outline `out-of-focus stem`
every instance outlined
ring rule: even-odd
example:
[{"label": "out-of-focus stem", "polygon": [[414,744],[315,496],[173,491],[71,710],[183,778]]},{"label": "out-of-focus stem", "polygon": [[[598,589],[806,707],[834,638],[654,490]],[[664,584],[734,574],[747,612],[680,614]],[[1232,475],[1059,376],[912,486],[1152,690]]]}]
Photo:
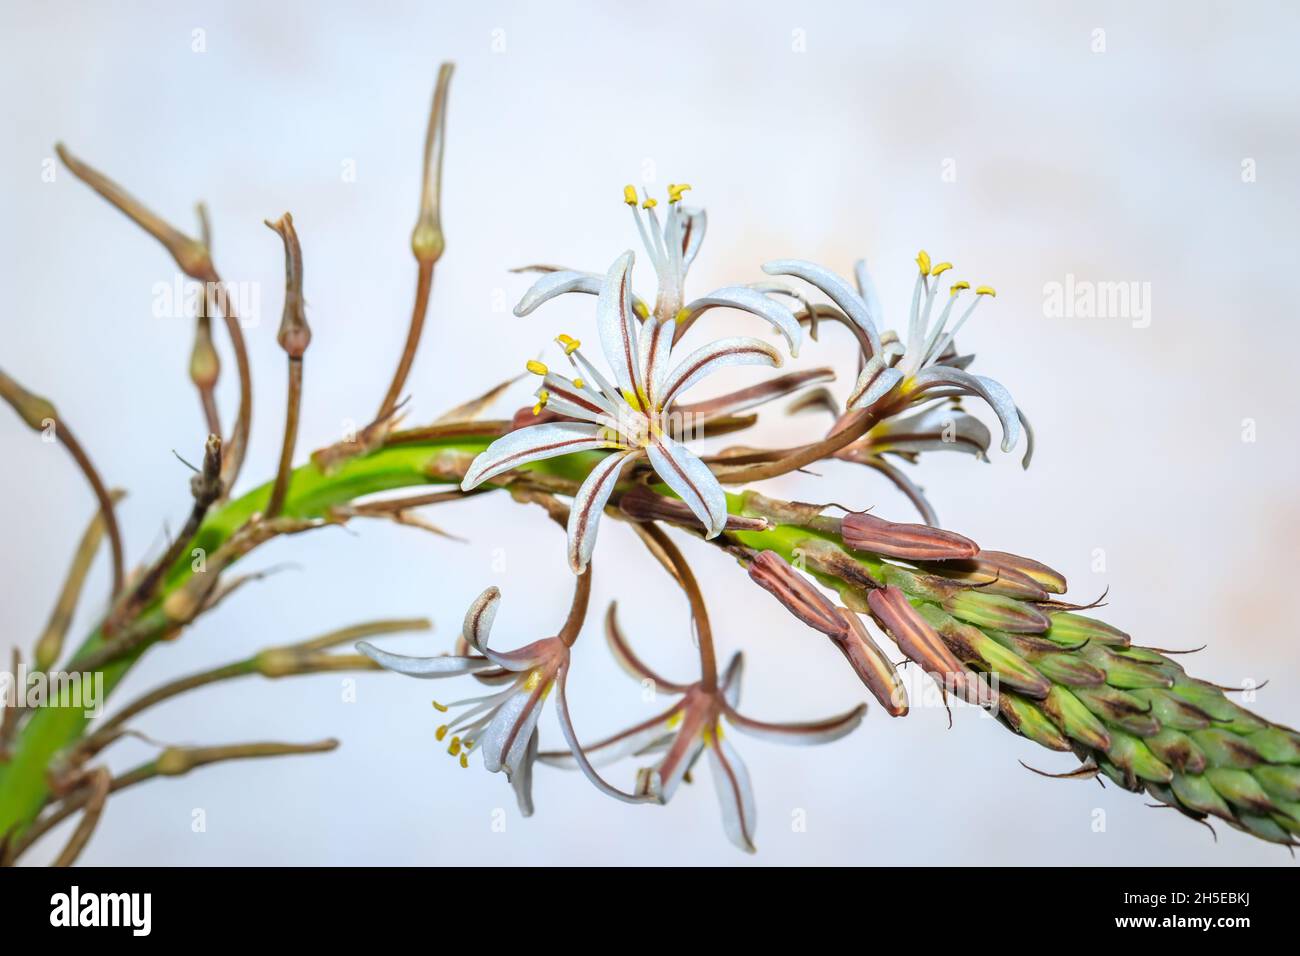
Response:
[{"label": "out-of-focus stem", "polygon": [[685,557],[664,531],[655,524],[644,525],[644,532],[655,542],[674,567],[678,581],[688,598],[698,637],[702,676],[701,682],[705,690],[714,690],[717,685],[717,665],[707,607],[698,583]]},{"label": "out-of-focus stem", "polygon": [[301,249],[291,214],[286,212],[278,221],[265,223],[283,239],[285,262],[285,300],[277,340],[288,358],[288,391],[285,426],[280,461],[266,516],[275,517],[282,509],[291,472],[299,422],[303,373],[303,356],[311,341],[311,331],[306,319],[303,292],[303,266]]},{"label": "out-of-focus stem", "polygon": [[376,416],[377,421],[386,419],[396,407],[419,345],[431,295],[434,267],[444,250],[445,242],[440,220],[443,157],[445,150],[446,104],[453,67],[452,63],[443,63],[440,67],[427,128],[424,149],[422,186],[419,213],[410,243],[418,266],[415,302],[405,344],[391,383]]},{"label": "out-of-focus stem", "polygon": [[81,820],[65,847],[51,865],[59,868],[72,866],[83,850],[91,837],[98,823],[107,800],[112,782],[111,773],[105,768],[98,768],[90,774],[84,812]]},{"label": "out-of-focus stem", "polygon": [[[196,312],[195,338],[190,360],[189,373],[199,395],[208,433],[221,436],[220,417],[215,397],[215,389],[220,373],[220,361],[213,342],[211,331],[210,291],[205,286],[199,297]],[[206,205],[201,202],[196,205],[202,245],[212,254],[211,228]]]}]

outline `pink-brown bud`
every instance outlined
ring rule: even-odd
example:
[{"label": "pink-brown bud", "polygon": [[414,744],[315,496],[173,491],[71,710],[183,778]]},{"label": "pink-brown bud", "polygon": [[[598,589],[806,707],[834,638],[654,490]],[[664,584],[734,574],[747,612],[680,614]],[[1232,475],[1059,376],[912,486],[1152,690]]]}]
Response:
[{"label": "pink-brown bud", "polygon": [[945,684],[953,681],[965,672],[964,666],[952,653],[935,630],[909,602],[904,592],[892,586],[868,592],[868,605],[877,622],[891,637],[906,656]]},{"label": "pink-brown bud", "polygon": [[761,552],[752,560],[748,568],[750,578],[774,596],[796,617],[810,627],[834,638],[844,637],[849,627],[836,607],[806,578],[777,553],[769,550]]},{"label": "pink-brown bud", "polygon": [[885,556],[914,561],[936,561],[973,558],[979,551],[978,544],[962,535],[921,524],[891,522],[866,513],[851,513],[841,520],[841,534],[845,545],[854,550],[871,552]]},{"label": "pink-brown bud", "polygon": [[841,610],[841,614],[849,626],[849,630],[842,638],[832,638],[833,643],[843,654],[858,677],[889,714],[896,717],[907,715],[909,708],[906,689],[897,671],[884,652],[871,638],[865,626],[857,614],[847,610]]}]

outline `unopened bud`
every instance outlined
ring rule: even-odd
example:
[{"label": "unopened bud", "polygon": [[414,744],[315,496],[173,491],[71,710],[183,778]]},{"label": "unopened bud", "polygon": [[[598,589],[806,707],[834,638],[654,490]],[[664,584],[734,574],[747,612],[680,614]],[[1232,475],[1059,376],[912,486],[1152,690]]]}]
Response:
[{"label": "unopened bud", "polygon": [[748,572],[751,579],[773,595],[797,618],[809,626],[836,639],[846,634],[848,626],[836,607],[805,577],[775,551],[761,551],[749,564]]},{"label": "unopened bud", "polygon": [[57,413],[51,402],[28,391],[1,370],[0,372],[0,395],[15,411],[29,427],[38,432],[47,427],[49,421],[57,420]]},{"label": "unopened bud", "polygon": [[285,298],[281,322],[277,335],[277,342],[291,359],[301,359],[311,341],[311,331],[306,319],[303,295],[303,268],[301,248],[291,214],[287,212],[275,222],[268,221],[264,224],[281,236],[284,245],[285,263]]},{"label": "unopened bud", "polygon": [[871,591],[868,595],[868,604],[875,620],[892,638],[904,654],[946,686],[960,681],[966,668],[951,652],[934,629],[911,604],[904,593],[894,586]]},{"label": "unopened bud", "polygon": [[975,542],[961,535],[921,524],[891,522],[865,513],[852,513],[841,520],[841,533],[845,545],[854,550],[865,551],[905,560],[936,561],[973,558],[980,550]]},{"label": "unopened bud", "polygon": [[892,717],[905,716],[909,708],[906,689],[897,671],[881,648],[875,644],[858,615],[848,610],[841,610],[841,615],[849,625],[849,631],[841,637],[832,639],[862,682]]},{"label": "unopened bud", "polygon": [[987,593],[983,590],[965,589],[953,593],[943,603],[943,607],[955,617],[979,627],[989,628],[1016,633],[1045,633],[1052,623],[1047,615],[1032,605],[1005,596]]}]

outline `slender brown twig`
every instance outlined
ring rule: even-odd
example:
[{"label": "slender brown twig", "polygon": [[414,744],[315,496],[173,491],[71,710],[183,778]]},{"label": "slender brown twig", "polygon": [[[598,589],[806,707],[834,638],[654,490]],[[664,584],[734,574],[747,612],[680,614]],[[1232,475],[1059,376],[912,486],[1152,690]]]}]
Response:
[{"label": "slender brown twig", "polygon": [[674,567],[676,579],[688,597],[698,638],[702,674],[701,683],[706,690],[713,690],[717,685],[717,665],[707,608],[697,580],[684,556],[668,536],[657,524],[650,523],[643,526],[644,531]]},{"label": "slender brown twig", "polygon": [[292,469],[298,429],[302,394],[303,356],[311,341],[311,331],[306,319],[303,292],[303,266],[301,249],[291,214],[286,212],[278,221],[264,223],[279,235],[284,243],[285,266],[285,298],[277,341],[286,354],[288,363],[288,391],[285,426],[280,461],[270,500],[265,513],[266,517],[275,517],[282,510]]},{"label": "slender brown twig", "polygon": [[48,429],[70,454],[89,483],[98,503],[110,541],[113,561],[112,595],[120,594],[124,579],[124,561],[122,541],[114,510],[114,500],[85,451],[49,400],[35,395],[24,388],[4,372],[0,370],[0,397],[9,403],[28,426],[36,432],[46,434]]},{"label": "slender brown twig", "polygon": [[52,863],[53,868],[71,867],[86,846],[94,832],[104,809],[112,782],[112,777],[107,768],[100,767],[90,773],[87,782],[87,795],[82,818],[65,847]]},{"label": "slender brown twig", "polygon": [[162,244],[187,276],[204,284],[204,297],[215,285],[235,357],[240,387],[240,402],[236,424],[228,441],[223,466],[223,485],[227,494],[241,469],[251,426],[251,375],[247,352],[238,315],[212,262],[209,250],[203,243],[181,233],[144,206],[115,182],[72,155],[60,142],[55,150],[70,171]]},{"label": "slender brown twig", "polygon": [[417,262],[417,281],[415,301],[405,345],[392,381],[376,416],[377,420],[387,419],[397,405],[419,345],[430,299],[435,265],[445,248],[440,215],[443,157],[445,149],[446,102],[454,64],[444,62],[440,67],[427,129],[424,150],[422,187],[419,214],[411,239],[411,247]]},{"label": "slender brown twig", "polygon": [[[220,373],[220,361],[211,335],[211,298],[205,285],[197,301],[195,336],[189,367],[190,376],[199,394],[207,428],[209,434],[221,435],[220,417],[215,398],[215,389]],[[210,221],[205,203],[198,203],[196,209],[200,225],[201,244],[211,253],[212,245]]]}]

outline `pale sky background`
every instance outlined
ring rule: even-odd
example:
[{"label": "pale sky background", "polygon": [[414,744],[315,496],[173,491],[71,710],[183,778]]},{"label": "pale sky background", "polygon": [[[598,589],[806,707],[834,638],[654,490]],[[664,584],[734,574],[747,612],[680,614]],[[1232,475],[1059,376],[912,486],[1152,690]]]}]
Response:
[{"label": "pale sky background", "polygon": [[[1300,724],[1293,581],[1300,513],[1296,498],[1294,265],[1300,248],[1300,74],[1295,67],[1298,12],[1274,3],[925,4],[640,4],[44,3],[0,2],[0,101],[3,105],[0,367],[54,399],[110,482],[130,489],[120,512],[131,561],[151,556],[188,510],[187,474],[171,452],[198,457],[203,425],[185,372],[191,323],[152,316],[152,286],[175,276],[166,254],[60,167],[50,183],[41,174],[59,139],[187,230],[198,198],[211,204],[217,262],[228,279],[262,287],[263,323],[249,334],[257,398],[246,488],[274,473],[283,411],[283,358],[274,341],[282,278],[281,245],[261,221],[291,209],[303,242],[312,328],[301,449],[328,444],[378,404],[404,336],[415,272],[409,252],[425,117],[438,62],[455,59],[443,219],[448,239],[424,348],[409,383],[417,423],[516,371],[559,331],[594,337],[590,299],[558,303],[521,321],[508,312],[528,283],[508,267],[547,260],[602,270],[636,239],[619,195],[624,182],[691,182],[711,224],[689,291],[758,278],[761,261],[794,255],[847,272],[856,256],[871,260],[891,323],[906,309],[918,247],[999,290],[961,338],[1029,413],[1041,438],[1034,466],[931,456],[918,471],[945,523],[989,546],[1036,556],[1064,571],[1081,601],[1110,590],[1105,617],[1151,646],[1207,649],[1186,661],[1194,674],[1226,684],[1271,679],[1254,706],[1277,722]],[[534,819],[520,820],[503,777],[458,769],[434,742],[430,701],[471,690],[366,674],[344,704],[338,676],[226,685],[142,715],[137,729],[172,743],[340,737],[335,754],[212,768],[130,791],[111,803],[84,863],[719,864],[1290,864],[1288,853],[1220,826],[1218,836],[1120,789],[1032,776],[1017,761],[1055,772],[1075,766],[966,709],[917,708],[903,721],[873,708],[859,732],[826,748],[791,750],[738,736],[758,796],[758,856],[749,860],[725,842],[707,770],[666,808],[630,808],[599,796],[580,778],[539,767]],[[391,647],[448,649],[467,603],[490,583],[505,592],[496,638],[506,647],[553,632],[570,600],[560,534],[535,511],[489,496],[429,514],[468,545],[376,523],[275,544],[249,560],[247,570],[293,561],[299,569],[250,587],[134,671],[123,693],[334,627],[375,617],[429,614],[438,631]],[[6,413],[0,415],[1,641],[31,647],[93,504],[73,466]],[[706,585],[722,649],[748,651],[747,711],[767,719],[810,719],[865,698],[833,648],[786,615],[723,556],[684,540]],[[693,673],[686,603],[622,528],[607,521],[597,554],[593,616],[577,649],[573,696],[579,725],[589,739],[653,713],[606,653],[597,621],[612,597],[636,646],[672,676]],[[1150,283],[1151,319],[1045,317],[1044,285],[1075,279]],[[787,497],[843,501],[909,520],[907,503],[867,472],[832,466],[770,486]],[[847,339],[833,328],[799,360],[853,371]],[[107,589],[101,560],[73,632],[86,633]],[[807,436],[774,408],[763,436],[774,444]],[[109,752],[116,771],[144,761],[152,748],[132,741]],[[225,351],[224,418],[235,406],[233,363]],[[719,316],[714,331],[755,331],[753,321]],[[206,811],[207,832],[191,832],[194,809]]]}]

